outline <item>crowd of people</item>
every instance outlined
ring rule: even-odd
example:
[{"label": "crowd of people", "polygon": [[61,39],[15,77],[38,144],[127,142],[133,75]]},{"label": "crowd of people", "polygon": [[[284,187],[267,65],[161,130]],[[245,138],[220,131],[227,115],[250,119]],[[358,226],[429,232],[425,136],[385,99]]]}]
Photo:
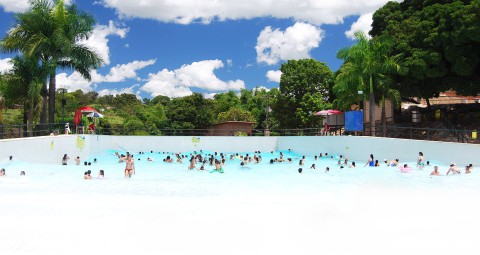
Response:
[{"label": "crowd of people", "polygon": [[[260,151],[256,151],[252,154],[244,153],[246,154],[236,153],[228,154],[213,152],[215,153],[204,153],[201,149],[199,152],[195,151],[188,154],[164,152],[160,153],[163,162],[168,163],[178,163],[182,164],[184,160],[188,160],[188,165],[187,170],[193,170],[204,171],[209,168],[211,173],[215,172],[224,173],[224,165],[229,161],[239,161],[240,167],[247,168],[249,164],[258,164],[262,162],[262,156]],[[381,163],[371,153],[364,166],[365,167],[378,167],[383,165],[391,167],[397,167],[401,172],[410,173],[413,169],[407,164],[401,165],[398,158],[389,160],[385,159]],[[284,153],[271,151],[272,158],[268,161],[270,165],[284,162],[291,163],[298,159],[298,172],[303,174],[303,168],[307,160],[305,156],[297,157],[285,157]],[[350,162],[344,155],[334,156],[327,153],[320,153],[312,157],[315,162],[321,159],[332,159],[340,169],[347,168],[356,168],[357,165],[355,161]],[[128,152],[124,155],[116,152],[114,154],[118,159],[118,163],[125,163],[124,174],[125,178],[130,178],[136,174],[134,155]],[[425,160],[423,152],[419,152],[416,162],[416,168],[420,170],[431,165],[429,161]],[[455,163],[451,163],[448,168],[445,175],[454,175],[463,173]],[[435,165],[429,176],[442,176],[439,166]],[[465,166],[464,174],[470,174],[473,170],[473,164],[469,164]],[[64,154],[61,161],[61,165],[67,165],[70,159],[68,155]],[[84,179],[92,179],[91,170],[84,172]],[[99,171],[97,178],[105,178],[105,172],[103,169]],[[80,156],[74,157],[75,165],[80,165]],[[6,176],[6,171],[3,167],[0,171],[0,176]],[[153,162],[153,151],[151,151],[152,156],[147,157],[147,162]],[[312,163],[310,169],[314,170],[317,169],[317,164]],[[91,162],[84,161],[84,166],[91,166]],[[325,168],[326,174],[330,171],[331,165]],[[10,156],[8,160],[12,161],[14,157]],[[25,175],[25,171],[21,171],[20,175]],[[138,155],[146,154],[144,152],[139,152]],[[96,157],[92,162],[97,163]],[[142,159],[138,156],[138,160]]]}]

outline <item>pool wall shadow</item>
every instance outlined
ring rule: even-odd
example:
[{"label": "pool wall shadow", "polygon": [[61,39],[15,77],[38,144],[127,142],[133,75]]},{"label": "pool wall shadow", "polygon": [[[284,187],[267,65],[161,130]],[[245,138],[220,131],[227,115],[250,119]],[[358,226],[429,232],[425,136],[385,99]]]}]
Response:
[{"label": "pool wall shadow", "polygon": [[135,153],[142,151],[184,152],[197,150],[205,150],[221,152],[252,152],[257,150],[264,152],[275,150],[291,150],[301,155],[312,156],[320,153],[341,154],[350,159],[364,163],[370,154],[374,154],[376,159],[391,159],[398,158],[402,161],[415,161],[420,151],[424,153],[427,160],[434,159],[446,163],[455,162],[460,166],[470,163],[480,165],[480,145],[432,141],[356,136],[319,136],[287,137],[229,137],[209,136],[203,137],[181,136],[116,136],[94,135],[61,135],[30,138],[0,140],[0,163],[6,162],[11,154],[16,160],[38,163],[60,164],[64,154],[68,154],[73,164],[73,157],[80,156],[82,161],[89,156],[113,149],[122,152],[129,151]]}]

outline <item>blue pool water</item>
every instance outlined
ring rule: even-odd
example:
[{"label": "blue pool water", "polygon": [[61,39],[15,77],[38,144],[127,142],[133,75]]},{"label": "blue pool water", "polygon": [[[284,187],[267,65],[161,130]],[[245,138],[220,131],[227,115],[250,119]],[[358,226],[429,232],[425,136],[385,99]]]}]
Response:
[{"label": "blue pool water", "polygon": [[[333,190],[349,189],[366,185],[382,186],[397,188],[440,188],[476,188],[480,176],[475,171],[471,174],[465,176],[463,168],[461,175],[431,177],[430,173],[433,169],[433,165],[438,165],[443,176],[449,167],[444,163],[431,159],[431,165],[421,169],[415,168],[415,161],[400,161],[401,166],[406,163],[414,169],[411,173],[403,173],[396,167],[387,166],[383,163],[380,167],[364,167],[366,161],[356,162],[356,168],[336,164],[340,155],[318,157],[317,161],[311,156],[305,157],[304,165],[300,167],[299,162],[303,155],[288,151],[282,151],[285,160],[291,158],[292,162],[275,162],[270,165],[269,160],[281,157],[279,151],[256,153],[263,158],[260,163],[251,162],[241,167],[240,156],[248,153],[240,153],[230,159],[231,153],[225,153],[224,174],[210,172],[214,167],[206,163],[204,171],[188,170],[190,155],[194,152],[185,152],[182,163],[177,163],[175,154],[167,152],[156,152],[134,153],[136,174],[126,183],[123,172],[126,164],[118,160],[114,150],[109,150],[82,160],[80,165],[74,165],[75,155],[70,155],[69,166],[37,164],[15,161],[8,163],[2,162],[1,167],[7,168],[7,178],[0,178],[3,189],[7,185],[30,184],[21,186],[21,189],[29,190],[70,192],[80,188],[85,192],[117,193],[163,196],[205,196],[243,194],[278,194],[305,193],[312,194]],[[105,171],[105,179],[83,180],[83,173],[88,170],[92,170],[92,176],[96,177],[101,168]],[[168,156],[174,159],[173,163],[162,162]],[[203,151],[203,156],[207,157],[214,152]],[[23,170],[28,174],[22,177],[18,175]],[[83,165],[84,161],[91,162],[90,166]],[[311,169],[312,164],[316,164],[316,169]],[[303,170],[302,174],[297,173],[299,168]],[[255,152],[248,152],[249,156],[253,156]],[[330,171],[326,172],[326,167],[330,167]],[[220,160],[220,153],[215,157]],[[195,165],[200,168],[201,162]],[[146,160],[151,157],[153,161]]]}]

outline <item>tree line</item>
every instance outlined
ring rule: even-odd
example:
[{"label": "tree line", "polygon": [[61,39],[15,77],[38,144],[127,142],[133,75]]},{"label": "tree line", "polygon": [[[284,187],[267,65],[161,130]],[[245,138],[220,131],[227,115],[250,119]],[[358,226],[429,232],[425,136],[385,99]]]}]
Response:
[{"label": "tree line", "polygon": [[[282,73],[278,89],[265,90],[256,88],[251,90],[232,91],[216,94],[213,99],[207,99],[198,93],[180,98],[170,98],[163,96],[140,100],[130,94],[100,96],[95,92],[64,92],[56,89],[55,75],[58,69],[77,70],[85,79],[90,79],[90,71],[102,65],[102,59],[78,42],[91,36],[95,21],[91,16],[77,9],[76,4],[65,6],[63,1],[34,0],[28,11],[16,15],[16,23],[0,43],[0,47],[4,52],[19,53],[12,61],[14,67],[10,73],[3,74],[0,80],[0,109],[4,109],[15,104],[22,105],[23,113],[22,123],[28,124],[30,135],[34,125],[47,123],[46,117],[48,112],[48,122],[68,121],[77,107],[84,105],[92,105],[103,110],[109,118],[104,119],[99,123],[112,131],[118,126],[126,127],[128,134],[157,135],[168,129],[206,129],[216,123],[232,120],[255,122],[255,128],[286,129],[319,127],[322,119],[312,113],[331,107],[347,111],[353,103],[358,105],[366,98],[358,90],[367,95],[370,106],[370,119],[375,119],[374,105],[382,105],[382,122],[385,127],[385,103],[387,99],[399,106],[402,97],[415,97],[427,99],[438,96],[440,92],[454,90],[463,95],[477,95],[480,91],[480,0],[445,0],[441,1],[419,0],[406,0],[400,3],[389,2],[374,13],[372,27],[369,36],[360,32],[355,33],[355,42],[352,46],[338,50],[337,57],[345,62],[335,74],[326,64],[313,59],[289,60],[280,67]],[[63,118],[61,97],[66,99],[64,109],[68,118]],[[376,124],[372,120],[370,128],[374,134]],[[3,124],[3,118],[0,110],[0,123]]]}]

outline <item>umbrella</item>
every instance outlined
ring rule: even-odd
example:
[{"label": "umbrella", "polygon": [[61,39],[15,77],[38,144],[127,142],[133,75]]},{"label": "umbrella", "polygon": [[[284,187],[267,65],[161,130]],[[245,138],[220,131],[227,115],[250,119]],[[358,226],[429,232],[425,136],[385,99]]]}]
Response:
[{"label": "umbrella", "polygon": [[322,110],[318,112],[315,113],[315,115],[320,116],[318,115],[322,116],[326,116],[330,115],[341,114],[342,112],[338,110],[334,110],[331,109],[327,110]]},{"label": "umbrella", "polygon": [[79,108],[75,111],[74,122],[75,125],[79,125],[81,121],[82,117],[82,114],[87,113],[95,113],[99,114],[97,110],[89,106],[84,106]]},{"label": "umbrella", "polygon": [[102,118],[105,117],[101,114],[97,112],[92,112],[88,114],[87,113],[86,117],[98,118]]}]

